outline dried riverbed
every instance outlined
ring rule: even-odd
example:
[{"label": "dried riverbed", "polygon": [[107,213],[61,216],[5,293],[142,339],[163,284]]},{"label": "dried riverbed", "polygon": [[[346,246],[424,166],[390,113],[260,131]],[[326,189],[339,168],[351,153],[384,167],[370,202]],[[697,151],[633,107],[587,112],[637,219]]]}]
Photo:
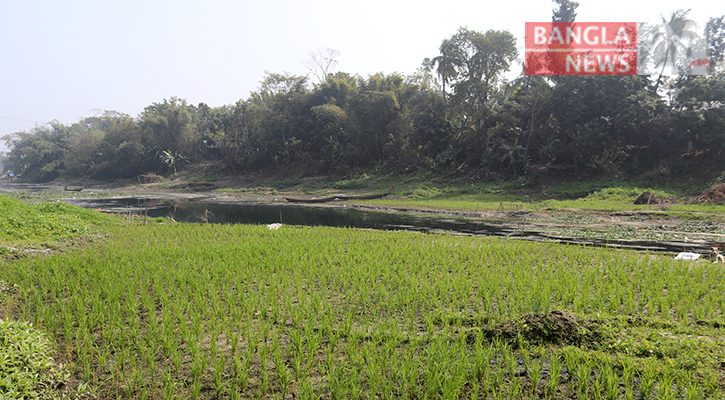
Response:
[{"label": "dried riverbed", "polygon": [[[142,214],[167,217],[182,222],[239,223],[267,223],[280,222],[295,225],[315,225],[348,226],[377,229],[390,229],[470,235],[489,235],[520,239],[665,252],[687,251],[708,254],[713,246],[725,247],[725,226],[707,221],[688,221],[653,216],[647,212],[581,213],[575,212],[486,211],[476,212],[383,206],[366,204],[362,201],[337,201],[320,204],[291,204],[286,202],[281,194],[251,193],[234,194],[213,192],[190,192],[141,186],[133,188],[114,189],[98,186],[87,187],[81,192],[66,192],[61,185],[6,184],[0,185],[0,190],[48,192],[70,204],[112,212]],[[176,218],[187,210],[190,215]]]}]

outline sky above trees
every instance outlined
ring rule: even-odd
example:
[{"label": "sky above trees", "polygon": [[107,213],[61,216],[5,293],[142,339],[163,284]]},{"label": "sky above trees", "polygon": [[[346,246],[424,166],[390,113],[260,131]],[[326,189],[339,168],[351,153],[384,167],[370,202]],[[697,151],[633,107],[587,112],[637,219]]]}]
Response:
[{"label": "sky above trees", "polygon": [[[135,117],[149,104],[174,96],[185,99],[191,104],[206,103],[213,107],[236,102],[258,89],[266,71],[304,75],[309,73],[304,64],[310,53],[323,48],[337,49],[340,53],[335,70],[366,76],[378,72],[411,74],[418,68],[424,58],[438,56],[440,43],[462,27],[484,32],[489,29],[509,30],[517,40],[520,59],[522,54],[524,22],[550,21],[554,3],[537,0],[518,2],[449,1],[442,3],[422,3],[418,1],[388,1],[342,2],[322,0],[310,1],[140,1],[4,1],[0,3],[0,136],[57,120],[63,123],[71,123],[104,110],[114,110]],[[581,0],[577,13],[577,21],[609,21],[660,22],[660,16],[681,8],[691,8],[690,17],[703,26],[709,17],[718,16],[709,0],[641,2],[614,0],[605,2]],[[522,68],[514,62],[511,78]]]}]

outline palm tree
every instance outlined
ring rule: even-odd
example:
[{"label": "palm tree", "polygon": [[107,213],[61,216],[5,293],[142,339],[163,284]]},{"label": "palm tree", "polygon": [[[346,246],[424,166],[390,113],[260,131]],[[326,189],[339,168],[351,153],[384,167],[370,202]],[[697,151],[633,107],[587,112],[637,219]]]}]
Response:
[{"label": "palm tree", "polygon": [[431,65],[437,65],[436,71],[441,78],[443,95],[444,109],[446,105],[446,91],[445,93],[446,84],[450,79],[455,77],[458,73],[456,67],[459,65],[460,61],[455,53],[454,46],[448,39],[445,39],[440,47],[441,54],[431,60]]},{"label": "palm tree", "polygon": [[693,30],[697,25],[694,21],[688,18],[688,14],[691,10],[680,10],[673,12],[670,16],[669,21],[662,15],[662,23],[659,28],[655,33],[653,37],[655,66],[662,63],[662,68],[655,87],[655,91],[658,89],[665,67],[669,61],[674,69],[678,57],[682,50],[689,52],[688,44],[690,44],[699,38],[698,34]]},{"label": "palm tree", "polygon": [[185,156],[175,151],[166,150],[161,153],[159,157],[163,163],[167,165],[169,168],[173,168],[174,174],[178,173],[177,172],[177,165],[181,162],[190,163],[189,159]]}]

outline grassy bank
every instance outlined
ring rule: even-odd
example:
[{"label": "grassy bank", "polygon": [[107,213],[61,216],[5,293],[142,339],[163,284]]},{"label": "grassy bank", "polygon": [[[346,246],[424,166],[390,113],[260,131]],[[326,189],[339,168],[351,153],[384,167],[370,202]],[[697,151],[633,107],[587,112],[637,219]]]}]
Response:
[{"label": "grassy bank", "polygon": [[723,392],[721,361],[725,358],[724,264],[679,262],[642,253],[490,238],[326,228],[199,225],[111,226],[110,239],[78,252],[13,261],[0,271],[0,279],[18,286],[0,305],[0,318],[13,316],[33,322],[51,335],[64,362],[102,398],[290,398],[504,398],[681,399],[719,397]]},{"label": "grassy bank", "polygon": [[[221,196],[255,197],[266,196],[278,197],[306,195],[320,197],[343,193],[351,194],[392,193],[387,198],[364,203],[382,207],[464,212],[512,211],[563,212],[585,214],[629,212],[668,218],[725,222],[725,205],[697,204],[697,196],[720,180],[686,180],[659,181],[615,178],[586,181],[574,181],[551,177],[533,182],[525,179],[502,181],[470,181],[467,177],[455,175],[441,176],[430,173],[400,174],[361,173],[345,178],[328,176],[310,177],[299,177],[292,171],[232,177],[215,175],[204,175],[204,170],[182,171],[171,180],[147,185],[131,185],[126,188],[148,190],[173,190],[193,192],[200,190],[199,183],[211,186],[200,188]],[[633,205],[634,200],[644,192],[652,192],[663,202],[647,205]]]},{"label": "grassy bank", "polygon": [[114,217],[93,211],[71,206],[61,202],[48,202],[37,204],[29,204],[15,198],[0,195],[0,208],[2,212],[0,216],[0,243],[19,244],[33,244],[43,241],[51,241],[86,234],[98,232],[116,221]]},{"label": "grassy bank", "polygon": [[[0,277],[0,309],[7,311],[0,314],[0,398],[16,399],[31,398],[49,398],[63,396],[67,398],[82,398],[89,393],[84,383],[74,385],[73,390],[58,390],[60,386],[65,386],[71,375],[64,365],[55,361],[55,337],[47,335],[43,328],[24,320],[17,320],[12,312],[8,312],[22,288],[16,284],[14,279],[4,280]],[[121,222],[114,217],[57,202],[37,204],[31,204],[0,194],[0,271],[10,267],[13,259],[45,255],[69,246],[68,242],[85,236],[87,241],[104,234],[109,226]]]},{"label": "grassy bank", "polygon": [[[707,220],[719,222],[725,222],[725,205],[704,203],[699,205],[692,194],[686,195],[684,190],[694,190],[691,186],[675,189],[665,190],[644,186],[630,185],[610,186],[618,183],[602,182],[589,185],[572,184],[567,183],[557,187],[531,189],[513,186],[509,183],[472,185],[468,187],[448,186],[426,186],[417,189],[400,191],[394,196],[379,200],[368,201],[364,203],[385,207],[467,212],[506,211],[561,212],[584,214],[619,213],[623,212],[686,220]],[[654,193],[663,202],[647,205],[635,205],[634,200],[644,192]]]}]

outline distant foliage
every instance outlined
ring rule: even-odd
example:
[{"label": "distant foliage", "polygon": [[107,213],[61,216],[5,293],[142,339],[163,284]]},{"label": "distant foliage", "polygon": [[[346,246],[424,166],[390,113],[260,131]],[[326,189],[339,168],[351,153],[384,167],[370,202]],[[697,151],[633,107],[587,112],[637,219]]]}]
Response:
[{"label": "distant foliage", "polygon": [[[420,69],[410,76],[378,73],[367,77],[323,69],[313,84],[306,77],[268,72],[257,91],[233,104],[216,107],[190,104],[174,96],[148,106],[135,118],[111,110],[66,126],[56,121],[25,131],[3,136],[10,150],[2,161],[5,173],[21,174],[25,181],[46,181],[60,177],[129,178],[148,173],[172,175],[188,163],[217,162],[233,175],[277,168],[297,171],[300,175],[331,174],[344,179],[374,168],[402,172],[425,170],[467,176],[470,180],[555,174],[580,177],[626,175],[666,178],[679,174],[720,173],[725,143],[725,73],[719,63],[722,43],[721,19],[712,19],[708,27],[713,49],[713,75],[654,80],[641,76],[522,76],[507,82],[502,75],[513,67],[517,55],[514,35],[505,31],[480,32],[462,28],[441,43],[439,55],[425,59]],[[574,20],[577,2],[557,0],[554,20]]]}]

